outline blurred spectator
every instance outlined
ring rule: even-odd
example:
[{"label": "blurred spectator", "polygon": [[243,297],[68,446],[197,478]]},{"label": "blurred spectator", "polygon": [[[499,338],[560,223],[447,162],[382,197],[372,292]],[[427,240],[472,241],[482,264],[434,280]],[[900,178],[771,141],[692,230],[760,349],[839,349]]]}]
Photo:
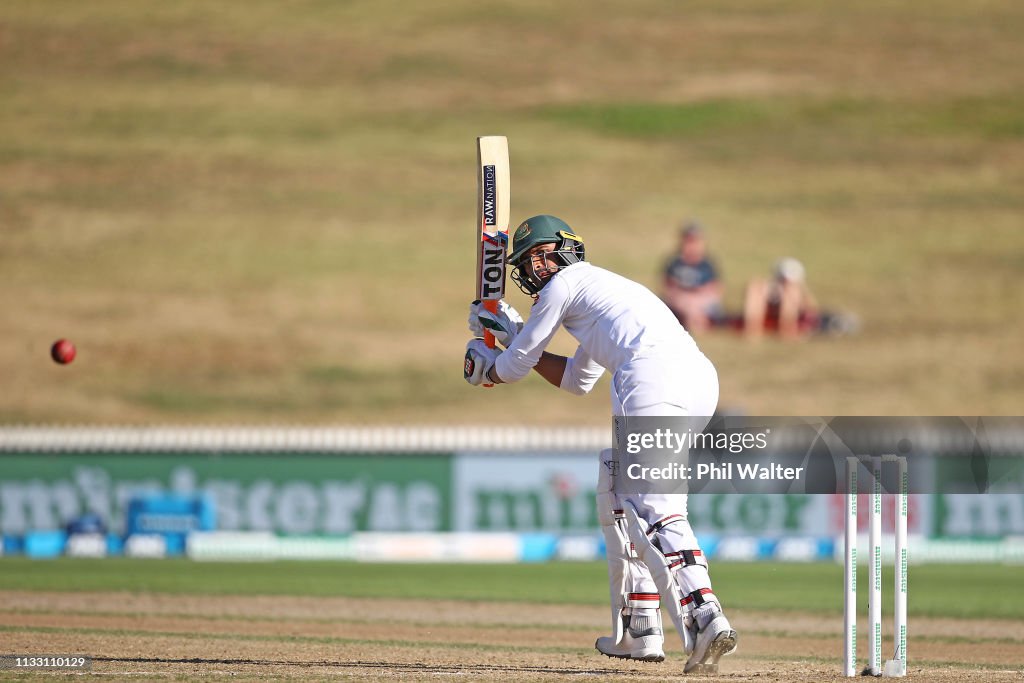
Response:
[{"label": "blurred spectator", "polygon": [[777,332],[780,337],[792,339],[804,336],[820,329],[820,309],[806,282],[805,269],[802,263],[794,258],[784,258],[778,262],[772,280],[757,279],[750,282],[747,288],[744,310],[744,332],[749,337],[758,337],[767,332]]},{"label": "blurred spectator", "polygon": [[678,255],[666,266],[662,298],[684,327],[692,333],[701,333],[723,316],[722,302],[723,288],[716,268],[707,253],[707,245],[702,227],[697,222],[689,222],[681,229]]}]

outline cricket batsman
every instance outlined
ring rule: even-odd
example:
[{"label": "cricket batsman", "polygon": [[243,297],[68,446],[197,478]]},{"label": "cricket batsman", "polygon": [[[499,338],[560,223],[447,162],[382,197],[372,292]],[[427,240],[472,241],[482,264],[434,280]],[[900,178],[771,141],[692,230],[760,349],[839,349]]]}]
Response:
[{"label": "cricket batsman", "polygon": [[[508,261],[513,281],[536,301],[526,324],[513,307],[502,301],[494,314],[477,301],[470,305],[469,326],[475,338],[467,344],[464,374],[470,385],[512,383],[522,379],[533,369],[552,385],[578,395],[588,394],[605,370],[612,372],[611,395],[614,416],[713,416],[720,392],[716,370],[665,304],[644,286],[586,262],[583,240],[563,221],[547,214],[526,219],[515,231]],[[595,649],[610,657],[663,662],[664,642],[660,608],[668,612],[688,654],[684,672],[716,673],[720,657],[736,650],[737,636],[711,587],[707,562],[687,519],[686,494],[617,494],[612,491],[614,450],[602,451],[597,496],[598,516],[606,542],[612,614],[612,635],[597,638]],[[561,325],[580,343],[573,357],[563,357],[544,350]],[[489,348],[481,338],[487,328],[505,349]]]}]

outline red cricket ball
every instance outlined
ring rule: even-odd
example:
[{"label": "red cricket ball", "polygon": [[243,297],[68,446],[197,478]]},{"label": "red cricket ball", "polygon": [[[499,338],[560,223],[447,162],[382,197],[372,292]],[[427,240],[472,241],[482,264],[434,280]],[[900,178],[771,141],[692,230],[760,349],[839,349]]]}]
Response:
[{"label": "red cricket ball", "polygon": [[72,362],[76,356],[76,349],[73,343],[65,339],[59,339],[51,346],[51,356],[55,363],[64,365]]}]

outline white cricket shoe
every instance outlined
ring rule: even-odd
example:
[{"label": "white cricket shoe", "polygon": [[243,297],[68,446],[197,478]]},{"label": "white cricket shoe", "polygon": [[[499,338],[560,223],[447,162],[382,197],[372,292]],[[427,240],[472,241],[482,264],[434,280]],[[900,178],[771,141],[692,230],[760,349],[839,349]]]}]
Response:
[{"label": "white cricket shoe", "polygon": [[694,649],[684,667],[684,673],[717,674],[719,658],[735,651],[738,643],[738,636],[719,606],[715,603],[710,603],[698,610],[695,617]]},{"label": "white cricket shoe", "polygon": [[[604,655],[611,657],[661,663],[665,659],[664,648],[664,639],[659,610],[653,609],[635,609],[633,617],[622,615],[623,633],[621,640],[616,642],[612,637],[604,636],[597,639],[594,647]],[[654,614],[641,614],[649,612]]]}]

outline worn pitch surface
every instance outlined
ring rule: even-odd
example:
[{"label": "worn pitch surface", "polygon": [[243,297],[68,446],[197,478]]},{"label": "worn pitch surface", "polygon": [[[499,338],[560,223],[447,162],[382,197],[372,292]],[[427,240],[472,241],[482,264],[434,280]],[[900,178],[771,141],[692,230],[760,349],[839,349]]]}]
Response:
[{"label": "worn pitch surface", "polygon": [[[681,674],[684,657],[674,641],[663,664],[632,663],[602,657],[592,649],[592,642],[605,626],[607,610],[596,606],[444,600],[244,596],[170,595],[107,592],[79,593],[0,591],[0,626],[5,653],[88,654],[95,658],[92,675],[138,679],[173,678],[335,678],[429,680],[453,676],[468,680],[575,680],[581,678],[652,680]],[[738,652],[724,660],[720,677],[735,680],[780,680],[819,681],[840,679],[841,621],[831,615],[735,609],[731,613],[741,639]],[[917,618],[911,621],[910,676],[925,681],[1021,680],[1024,642],[1018,622],[1001,620]]]}]

